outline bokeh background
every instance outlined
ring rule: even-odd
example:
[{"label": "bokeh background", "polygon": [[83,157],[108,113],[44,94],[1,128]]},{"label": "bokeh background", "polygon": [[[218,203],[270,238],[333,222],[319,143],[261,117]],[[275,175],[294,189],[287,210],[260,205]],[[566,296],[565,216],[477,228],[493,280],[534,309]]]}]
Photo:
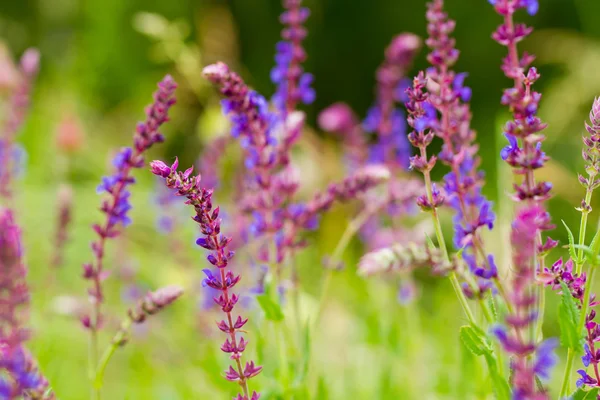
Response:
[{"label": "bokeh background", "polygon": [[[101,218],[95,186],[110,167],[110,158],[119,147],[130,144],[132,131],[159,78],[170,72],[179,83],[178,103],[165,130],[167,142],[155,150],[151,157],[171,160],[178,154],[183,165],[193,164],[210,138],[228,132],[213,89],[201,78],[201,67],[217,60],[226,61],[260,92],[269,97],[275,89],[269,78],[275,43],[279,40],[281,3],[275,0],[202,1],[196,0],[0,0],[0,34],[3,56],[18,57],[27,47],[36,46],[43,55],[31,111],[19,139],[28,154],[24,175],[18,184],[18,214],[24,229],[33,296],[31,322],[34,335],[30,346],[61,399],[86,398],[86,334],[74,316],[85,304],[85,282],[80,278],[81,264],[90,258],[91,223]],[[448,282],[418,274],[418,296],[408,306],[397,303],[398,282],[356,277],[356,262],[363,249],[357,240],[345,254],[347,268],[334,276],[332,291],[316,341],[317,355],[310,378],[314,399],[405,398],[487,398],[491,389],[475,377],[484,370],[459,344],[458,328],[464,321]],[[156,231],[155,183],[149,173],[139,170],[133,196],[135,221],[122,240],[111,244],[113,277],[106,283],[112,295],[109,306],[117,321],[140,291],[171,283],[185,284],[188,293],[181,303],[133,333],[131,343],[113,358],[106,379],[105,399],[205,399],[230,397],[236,388],[221,377],[228,360],[218,349],[221,337],[212,323],[218,316],[200,306],[204,296],[200,284],[203,255],[193,244],[193,226],[183,218],[175,233],[166,236]],[[308,23],[306,70],[314,74],[317,100],[305,109],[310,127],[295,157],[302,172],[304,196],[344,173],[337,140],[318,131],[315,122],[319,111],[335,101],[347,101],[361,117],[373,101],[375,69],[382,60],[384,48],[395,34],[406,31],[425,34],[424,0],[305,0],[312,13]],[[575,176],[583,164],[580,156],[583,122],[595,96],[600,95],[600,2],[592,0],[542,0],[537,16],[519,16],[537,30],[521,47],[535,54],[542,78],[536,86],[543,94],[540,116],[549,123],[545,150],[553,159],[539,175],[554,182],[555,194],[550,205],[554,220],[576,226],[579,214],[574,210],[584,193]],[[499,102],[502,88],[509,84],[498,67],[505,51],[489,38],[500,20],[486,0],[448,0],[447,11],[457,22],[456,37],[461,56],[456,70],[468,72],[473,94],[472,108],[488,182],[486,193],[503,204],[507,177],[498,166],[500,128],[507,117]],[[332,251],[354,208],[341,206],[325,217],[321,229],[310,237],[312,246],[302,253],[300,263],[304,312],[310,313],[318,297],[322,274],[321,259]],[[74,214],[63,266],[51,268],[59,186],[66,183],[73,187]],[[277,398],[268,344],[257,334],[250,334],[252,353],[267,367],[253,385],[264,388],[266,398]],[[226,158],[218,196],[226,205],[231,184],[229,171],[237,158],[234,152]],[[557,335],[555,298],[549,294],[545,335]],[[552,235],[565,243],[566,235],[561,225]],[[425,67],[424,52],[418,58],[414,71]],[[258,333],[266,327],[256,323],[250,329]],[[502,257],[501,245],[494,250]],[[249,315],[257,314],[250,304]]]}]

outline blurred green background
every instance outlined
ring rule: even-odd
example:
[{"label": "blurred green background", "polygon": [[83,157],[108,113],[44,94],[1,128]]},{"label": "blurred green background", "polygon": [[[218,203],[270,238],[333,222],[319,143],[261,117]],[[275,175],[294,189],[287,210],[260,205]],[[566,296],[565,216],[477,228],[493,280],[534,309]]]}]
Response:
[{"label": "blurred green background", "polygon": [[[200,1],[184,0],[0,0],[0,37],[14,58],[31,46],[41,49],[41,70],[35,88],[31,112],[19,140],[29,153],[25,177],[18,183],[18,214],[24,228],[33,296],[32,326],[34,334],[31,346],[61,399],[80,399],[86,397],[86,334],[72,315],[87,302],[79,265],[90,258],[91,223],[101,219],[95,187],[108,168],[114,150],[130,143],[135,122],[141,119],[156,82],[168,72],[179,82],[178,103],[164,132],[168,139],[151,156],[168,160],[179,154],[183,165],[193,164],[206,143],[215,135],[227,133],[214,91],[201,79],[200,67],[220,59],[228,62],[255,88],[269,98],[275,87],[268,81],[276,43],[279,39],[281,3],[276,0]],[[459,344],[457,329],[464,321],[448,283],[419,274],[419,296],[413,305],[401,306],[396,302],[396,284],[356,277],[355,264],[363,249],[357,240],[346,255],[348,268],[334,277],[332,294],[316,342],[318,349],[311,382],[315,399],[420,398],[489,398],[490,390],[479,364]],[[193,227],[183,223],[176,236],[184,245],[179,251],[153,228],[157,210],[151,201],[155,186],[149,172],[137,171],[138,185],[133,189],[134,223],[121,242],[110,244],[115,272],[135,266],[135,278],[110,279],[106,284],[112,294],[109,307],[117,319],[129,305],[126,291],[132,279],[144,289],[171,283],[185,284],[188,293],[183,301],[133,334],[132,342],[113,359],[106,378],[105,399],[192,399],[227,398],[237,389],[220,376],[228,361],[218,348],[222,339],[213,322],[218,316],[197,306],[202,296],[199,271],[205,266],[202,252],[192,247]],[[536,63],[543,75],[536,88],[544,94],[540,115],[549,125],[545,150],[554,159],[539,175],[555,183],[555,195],[550,204],[555,223],[563,219],[575,227],[579,214],[572,208],[580,203],[584,191],[575,179],[583,164],[580,155],[583,123],[594,97],[600,94],[600,23],[600,2],[593,0],[542,0],[538,16],[519,15],[537,30],[521,47],[539,56]],[[392,36],[405,30],[425,35],[424,0],[307,0],[312,13],[308,23],[306,70],[315,75],[316,102],[305,109],[312,127],[320,110],[336,101],[347,101],[361,117],[373,101],[374,73]],[[486,192],[494,199],[504,198],[496,165],[499,149],[496,139],[507,116],[499,103],[502,88],[509,84],[498,67],[505,50],[489,39],[500,20],[486,0],[448,0],[447,11],[457,22],[456,37],[461,56],[456,70],[468,72],[473,94],[472,108],[488,182]],[[304,312],[310,312],[317,298],[322,274],[321,259],[333,249],[353,208],[344,206],[331,212],[300,259]],[[312,193],[343,172],[337,141],[310,128],[297,158],[306,188],[302,194]],[[53,251],[57,189],[65,181],[74,187],[74,217],[63,268],[53,270],[48,263]],[[256,322],[251,328],[249,349],[266,368],[252,386],[265,389],[265,398],[277,398],[273,377],[276,366],[258,333],[268,328]],[[65,129],[76,132],[82,146],[66,152],[56,140]],[[549,294],[546,335],[556,335],[556,299]],[[226,203],[231,181],[224,179],[219,196]],[[565,243],[565,232],[558,228],[552,235]],[[425,68],[424,51],[413,69]]]}]

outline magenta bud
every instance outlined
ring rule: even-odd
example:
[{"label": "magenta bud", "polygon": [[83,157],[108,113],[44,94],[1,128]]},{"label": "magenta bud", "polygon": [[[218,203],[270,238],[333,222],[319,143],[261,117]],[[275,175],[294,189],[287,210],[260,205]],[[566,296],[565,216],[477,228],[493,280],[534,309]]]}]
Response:
[{"label": "magenta bud", "polygon": [[161,177],[166,178],[171,174],[172,169],[163,162],[159,160],[155,160],[150,163],[151,168],[151,172],[156,175]]}]

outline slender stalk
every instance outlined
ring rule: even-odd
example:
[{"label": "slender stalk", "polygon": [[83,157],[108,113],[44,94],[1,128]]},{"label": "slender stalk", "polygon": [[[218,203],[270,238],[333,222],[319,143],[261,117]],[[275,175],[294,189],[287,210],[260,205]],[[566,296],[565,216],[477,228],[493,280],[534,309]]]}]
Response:
[{"label": "slender stalk", "polygon": [[125,339],[131,325],[131,321],[128,317],[122,324],[120,329],[111,341],[111,345],[107,347],[102,356],[94,372],[92,381],[94,389],[99,393],[103,385],[103,380],[105,371],[108,364],[113,355],[120,346]]},{"label": "slender stalk", "polygon": [[[581,246],[585,245],[586,230],[587,226],[587,222],[589,211],[582,209],[581,214],[579,233],[579,242],[580,248],[578,249],[577,260],[574,260],[576,264],[575,267],[575,271],[577,275],[580,275],[582,271],[584,262],[583,261],[583,249]],[[586,191],[585,200],[585,204],[589,205],[591,201],[593,189],[588,185]]]},{"label": "slender stalk", "polygon": [[[464,294],[454,271],[449,274],[449,277],[456,295],[467,318],[472,326],[477,327],[477,324],[473,313]],[[431,210],[438,245],[448,264],[450,260],[436,207]],[[429,170],[423,171],[427,196],[431,205],[433,203],[432,183]],[[425,148],[421,146],[421,154],[424,159],[427,159],[426,155]]]}]

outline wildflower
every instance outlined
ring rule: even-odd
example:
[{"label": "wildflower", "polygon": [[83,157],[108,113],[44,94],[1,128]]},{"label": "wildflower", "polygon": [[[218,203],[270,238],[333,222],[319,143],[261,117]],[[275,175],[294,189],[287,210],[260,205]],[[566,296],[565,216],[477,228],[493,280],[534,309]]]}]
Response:
[{"label": "wildflower", "polygon": [[504,19],[504,23],[493,33],[492,38],[500,44],[508,48],[508,55],[503,59],[502,69],[505,75],[515,83],[512,88],[504,90],[501,101],[503,105],[508,106],[512,112],[514,118],[505,124],[504,131],[509,143],[502,151],[501,156],[513,169],[514,173],[523,176],[522,182],[515,185],[515,191],[514,200],[519,201],[532,200],[538,202],[548,199],[550,195],[551,184],[547,182],[536,182],[534,176],[534,170],[543,167],[548,158],[541,148],[544,137],[540,132],[548,126],[537,116],[541,94],[533,90],[532,86],[539,79],[540,75],[535,67],[528,68],[535,57],[525,53],[520,58],[517,49],[517,43],[531,33],[532,29],[522,24],[514,24],[513,15],[518,8],[526,8],[531,13],[537,12],[537,0],[497,0],[492,2],[496,10]]},{"label": "wildflower", "polygon": [[301,64],[306,60],[306,53],[301,44],[308,32],[303,25],[310,14],[310,9],[301,6],[302,0],[283,0],[283,5],[286,10],[280,17],[280,21],[284,26],[282,33],[283,41],[278,42],[276,46],[275,66],[271,71],[271,80],[278,86],[272,101],[284,118],[289,113],[295,110],[298,103],[311,104],[315,98],[315,92],[311,85],[313,78],[312,74],[304,72]]},{"label": "wildflower", "polygon": [[132,168],[140,168],[144,166],[144,154],[153,144],[164,142],[164,137],[159,131],[160,126],[168,121],[168,111],[175,102],[174,93],[176,85],[171,76],[167,75],[158,85],[158,89],[154,94],[154,102],[146,110],[147,120],[137,125],[133,140],[134,146],[123,148],[116,156],[113,161],[115,171],[112,176],[104,177],[97,189],[97,193],[108,193],[107,198],[102,202],[101,210],[106,216],[106,221],[101,225],[96,223],[93,228],[98,237],[92,244],[94,259],[93,263],[83,264],[83,278],[92,282],[92,287],[89,292],[94,311],[92,317],[86,316],[83,320],[85,326],[94,330],[98,329],[101,321],[100,305],[103,301],[102,282],[107,276],[103,266],[106,241],[119,235],[121,226],[125,227],[131,223],[128,213],[131,208],[129,201],[130,193],[127,187],[135,182],[132,173]]},{"label": "wildflower", "polygon": [[405,169],[409,166],[410,147],[405,137],[406,133],[405,118],[401,110],[396,107],[395,103],[402,100],[397,96],[397,90],[399,86],[404,85],[405,76],[421,46],[421,41],[419,37],[410,33],[404,33],[395,37],[385,51],[385,60],[376,72],[377,82],[377,96],[376,105],[369,110],[367,117],[363,123],[363,127],[366,132],[377,132],[377,143],[370,148],[370,158],[372,163],[383,163],[393,169]]},{"label": "wildflower", "polygon": [[485,255],[479,229],[486,227],[491,230],[494,224],[495,217],[491,209],[491,203],[482,195],[483,173],[477,169],[480,164],[480,160],[477,154],[478,148],[475,142],[476,133],[470,128],[471,112],[468,102],[471,96],[471,90],[463,84],[466,78],[466,73],[455,73],[452,69],[459,57],[459,52],[455,47],[455,40],[451,36],[456,23],[448,17],[443,8],[444,4],[443,0],[435,0],[428,3],[427,18],[427,29],[429,36],[425,42],[432,51],[426,56],[432,67],[427,70],[427,86],[429,94],[427,102],[436,109],[435,121],[429,122],[433,132],[444,141],[439,157],[440,161],[450,167],[451,171],[444,176],[444,188],[446,195],[446,202],[454,211],[454,247],[463,250],[463,259],[473,274],[482,279],[493,279],[498,276],[492,255]]},{"label": "wildflower", "polygon": [[212,198],[213,190],[201,187],[201,175],[192,176],[193,168],[189,168],[184,172],[177,171],[178,164],[177,159],[171,167],[160,161],[152,161],[150,170],[156,175],[163,177],[168,188],[176,190],[178,195],[187,198],[186,204],[193,206],[196,214],[193,218],[199,225],[202,235],[195,244],[210,251],[207,260],[219,270],[215,276],[209,268],[204,270],[206,277],[203,284],[220,291],[220,295],[214,297],[214,301],[226,315],[225,319],[217,323],[218,328],[229,336],[221,347],[223,352],[228,353],[235,364],[235,368],[231,366],[225,373],[226,379],[239,383],[242,388],[244,398],[249,398],[248,380],[260,373],[263,367],[255,366],[254,362],[250,361],[243,366],[241,358],[247,344],[243,337],[238,338],[239,333],[248,320],[239,316],[235,318],[232,312],[240,297],[231,292],[241,278],[228,269],[229,261],[234,257],[234,252],[228,249],[231,239],[221,233],[221,220],[219,216],[220,211],[219,207],[213,208]]},{"label": "wildflower", "polygon": [[137,323],[142,323],[148,316],[156,314],[179,298],[183,293],[183,288],[176,286],[168,286],[159,289],[153,292],[149,292],[146,296],[141,299],[136,306],[128,311],[128,315],[132,322]]},{"label": "wildflower", "polygon": [[30,107],[30,97],[34,81],[38,72],[40,55],[37,49],[30,48],[25,51],[21,58],[19,68],[19,80],[11,95],[7,116],[2,136],[0,136],[0,196],[8,199],[12,197],[12,193],[11,182],[16,174],[18,174],[23,152],[15,143],[15,138],[23,124],[27,113]]},{"label": "wildflower", "polygon": [[[32,357],[24,346],[29,334],[26,325],[28,315],[29,297],[29,292],[26,280],[27,269],[23,261],[23,253],[21,241],[21,233],[10,209],[0,210],[0,304],[3,304],[0,308],[0,398],[18,398],[32,392],[44,391],[48,386],[48,382],[38,370]],[[45,397],[49,399],[54,397]]]},{"label": "wildflower", "polygon": [[[534,307],[535,303],[535,297],[533,289],[535,283],[536,263],[536,243],[539,232],[551,228],[549,215],[542,207],[535,205],[520,210],[512,226],[511,243],[514,250],[513,257],[514,276],[510,296],[514,311],[506,316],[506,324],[512,328],[509,333],[504,327],[494,327],[493,332],[502,345],[505,351],[513,356],[511,365],[513,372],[512,377],[513,397],[521,399],[532,398],[547,398],[546,390],[536,385],[535,376],[547,379],[550,370],[556,362],[556,357],[552,354],[557,342],[553,338],[537,344],[534,339],[527,341],[528,330],[538,317]],[[535,354],[535,361],[533,364],[527,359]]]}]

